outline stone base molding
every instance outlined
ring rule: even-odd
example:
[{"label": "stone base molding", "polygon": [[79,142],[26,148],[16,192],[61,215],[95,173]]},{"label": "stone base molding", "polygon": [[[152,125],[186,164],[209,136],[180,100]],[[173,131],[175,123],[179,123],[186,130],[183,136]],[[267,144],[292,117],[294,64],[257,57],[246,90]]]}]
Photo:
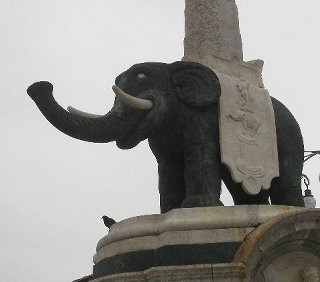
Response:
[{"label": "stone base molding", "polygon": [[240,264],[234,264],[229,264],[201,265],[178,266],[154,267],[142,272],[138,272],[117,274],[104,277],[91,281],[94,282],[116,282],[114,281],[123,282],[155,282],[164,281],[168,282],[173,281],[179,281],[183,282],[190,281],[204,281],[208,282],[212,281],[219,282],[239,282],[246,281],[245,266]]},{"label": "stone base molding", "polygon": [[[127,219],[113,225],[110,230],[109,234],[100,240],[97,246],[97,252],[94,257],[93,277],[95,282],[106,281],[214,281],[245,281],[242,274],[248,271],[247,261],[253,257],[248,252],[246,258],[243,254],[243,244],[247,244],[247,238],[266,222],[275,218],[305,211],[305,209],[285,206],[259,205],[245,206],[217,207],[208,207],[172,210],[166,214],[141,216]],[[225,278],[234,280],[220,280],[214,275],[220,275],[225,271]],[[197,280],[189,277],[198,277]],[[237,275],[233,278],[229,278],[233,275]],[[254,265],[251,261],[249,265]]]}]

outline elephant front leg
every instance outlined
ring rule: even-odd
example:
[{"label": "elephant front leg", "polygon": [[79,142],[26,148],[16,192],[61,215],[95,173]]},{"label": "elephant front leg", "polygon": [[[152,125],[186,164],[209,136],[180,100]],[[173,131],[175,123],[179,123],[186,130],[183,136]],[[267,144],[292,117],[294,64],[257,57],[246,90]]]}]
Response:
[{"label": "elephant front leg", "polygon": [[160,163],[158,167],[159,177],[159,185],[160,201],[161,213],[165,213],[173,209],[182,207],[180,206],[185,197],[184,174],[184,168],[183,163],[171,161],[172,162],[164,162]]},{"label": "elephant front leg", "polygon": [[221,186],[220,163],[219,144],[214,144],[210,142],[202,142],[197,144],[193,144],[186,147],[185,156],[185,170],[184,175],[186,190],[186,197],[182,204],[182,207],[218,206],[224,205],[220,202]]}]

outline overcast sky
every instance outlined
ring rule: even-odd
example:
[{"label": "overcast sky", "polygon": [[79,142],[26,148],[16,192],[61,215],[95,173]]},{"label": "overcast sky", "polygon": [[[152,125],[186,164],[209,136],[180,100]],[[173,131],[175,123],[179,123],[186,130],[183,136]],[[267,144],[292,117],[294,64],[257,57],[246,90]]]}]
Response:
[{"label": "overcast sky", "polygon": [[[130,151],[122,151],[113,144],[92,144],[73,139],[61,133],[48,123],[25,92],[26,88],[35,81],[48,80],[54,84],[54,95],[58,102],[65,107],[71,105],[86,111],[103,114],[111,108],[114,97],[110,89],[116,76],[135,63],[149,61],[173,62],[183,57],[184,19],[184,0],[0,0],[0,82],[1,108],[0,127],[0,281],[7,282],[68,282],[92,272],[92,261],[97,241],[107,233],[100,216],[106,214],[118,220],[133,216],[159,212],[159,198],[157,188],[157,164],[145,141]],[[270,94],[286,104],[300,124],[306,149],[320,149],[319,103],[320,65],[320,0],[237,0],[245,61],[259,58],[265,61],[263,76],[265,85]],[[309,175],[314,194],[320,204],[320,184],[318,180],[320,159],[316,156],[305,165],[305,173]],[[230,197],[225,190],[222,199],[226,206],[232,204]]]}]

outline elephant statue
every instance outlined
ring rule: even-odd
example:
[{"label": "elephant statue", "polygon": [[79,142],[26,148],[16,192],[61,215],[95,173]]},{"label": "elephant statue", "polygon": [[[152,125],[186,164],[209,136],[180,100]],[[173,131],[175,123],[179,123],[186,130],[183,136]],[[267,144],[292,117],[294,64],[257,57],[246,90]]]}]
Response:
[{"label": "elephant statue", "polygon": [[300,178],[303,164],[303,142],[299,126],[287,108],[273,97],[272,101],[275,115],[280,176],[273,179],[269,190],[262,190],[258,195],[249,195],[242,189],[241,184],[234,182],[227,167],[221,163],[219,133],[219,100],[221,89],[218,77],[212,70],[198,63],[178,61],[170,64],[150,62],[134,65],[117,77],[113,89],[116,95],[113,107],[106,115],[100,116],[82,112],[70,107],[66,110],[61,107],[52,96],[53,87],[49,82],[43,81],[32,84],[27,91],[47,120],[64,133],[72,137],[86,141],[100,143],[116,141],[116,145],[121,149],[129,149],[138,145],[141,141],[148,139],[150,147],[158,162],[160,205],[162,214],[176,208],[223,205],[220,200],[222,179],[231,194],[235,204],[269,204],[269,197],[272,204],[281,204],[295,206],[304,206],[301,190]]}]

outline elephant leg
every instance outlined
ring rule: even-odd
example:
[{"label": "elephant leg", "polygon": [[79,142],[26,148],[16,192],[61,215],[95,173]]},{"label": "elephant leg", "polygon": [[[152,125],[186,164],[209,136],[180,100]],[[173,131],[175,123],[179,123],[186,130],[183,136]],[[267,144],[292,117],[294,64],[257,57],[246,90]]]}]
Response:
[{"label": "elephant leg", "polygon": [[262,190],[259,194],[255,195],[250,195],[245,192],[241,184],[242,183],[235,183],[232,179],[231,175],[228,169],[224,166],[223,165],[222,172],[222,179],[231,195],[233,199],[235,205],[249,205],[256,204],[265,205],[269,204],[269,191],[267,190]]},{"label": "elephant leg", "polygon": [[173,209],[180,208],[181,204],[185,197],[184,174],[184,167],[182,163],[171,161],[166,161],[168,162],[163,162],[159,164],[158,168],[159,178],[159,185],[160,201],[161,213],[165,213]]},{"label": "elephant leg", "polygon": [[278,101],[272,97],[272,100],[275,114],[277,137],[278,150],[279,168],[279,177],[274,179],[271,184],[270,192],[271,204],[298,206],[304,206],[304,203],[301,190],[301,175],[303,167],[304,157],[304,148],[303,141],[299,126],[288,109]]},{"label": "elephant leg", "polygon": [[[280,176],[272,180],[270,191],[271,204],[281,205],[296,206],[304,206],[304,203],[301,188],[302,159],[303,154],[290,154],[283,154],[283,150],[281,150],[281,146],[279,146],[279,172]],[[286,148],[287,151],[291,148]]]},{"label": "elephant leg", "polygon": [[185,171],[184,176],[186,188],[186,199],[182,202],[182,207],[217,206],[223,205],[220,200],[221,188],[220,163],[219,150],[219,145],[211,142],[203,142],[186,146],[185,151]]},{"label": "elephant leg", "polygon": [[270,196],[272,204],[278,205],[299,206],[304,207],[304,203],[302,194],[301,189],[300,177],[298,177],[294,176],[290,178],[284,177],[281,176],[273,180],[272,183],[270,190]]}]

